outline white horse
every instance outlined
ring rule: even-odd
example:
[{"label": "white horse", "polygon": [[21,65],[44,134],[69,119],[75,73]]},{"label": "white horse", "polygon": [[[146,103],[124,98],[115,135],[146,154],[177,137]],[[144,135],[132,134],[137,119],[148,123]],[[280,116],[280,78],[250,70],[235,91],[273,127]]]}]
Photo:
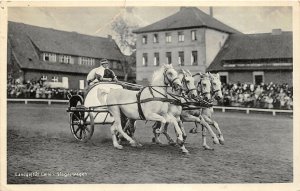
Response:
[{"label": "white horse", "polygon": [[[191,99],[195,99],[197,96],[197,89],[194,82],[194,79],[189,71],[186,72],[185,70],[181,69],[178,76],[181,81],[183,86],[182,89],[185,94],[182,98],[183,100],[180,102],[183,103],[190,100]],[[186,136],[185,130],[182,127],[182,123],[180,118],[182,111],[182,106],[179,104],[170,104],[168,112],[175,117],[183,135],[184,140]],[[155,122],[157,123],[153,125],[156,127],[153,132],[155,137],[151,140],[159,144],[162,144],[158,137],[162,132],[169,140],[170,142],[169,136],[166,129],[168,125],[168,123],[164,126],[159,122]],[[185,148],[184,143],[177,139],[177,143],[178,143],[183,153],[188,153],[188,150]]]},{"label": "white horse", "polygon": [[[223,145],[224,143],[224,138],[222,133],[217,122],[214,120],[213,120],[212,116],[213,112],[214,114],[213,107],[208,107],[210,108],[201,108],[203,109],[199,110],[200,114],[206,123],[212,126],[217,130],[218,134],[219,143]],[[219,74],[213,74],[209,73],[211,84],[212,97],[216,99],[217,100],[224,98],[223,97],[221,89],[221,83]],[[209,147],[206,142],[206,129],[201,123],[202,127],[202,144],[205,150],[211,150],[213,149]],[[195,128],[191,129],[190,133],[197,133],[198,124],[196,122],[195,124]]]},{"label": "white horse", "polygon": [[[181,113],[181,119],[179,122],[179,126],[180,126],[184,136],[184,138],[186,138],[186,134],[182,124],[182,122],[194,122],[195,124],[199,124],[206,128],[210,133],[213,138],[213,142],[216,144],[219,144],[219,140],[218,138],[209,125],[201,115],[200,115],[202,110],[196,109],[192,110],[183,110]],[[197,88],[199,95],[199,99],[203,99],[210,100],[211,98],[211,93],[210,95],[211,89],[211,78],[209,73],[205,74],[197,73],[199,74],[194,75],[195,78],[199,77],[198,83],[197,84]],[[174,142],[167,132],[167,123],[163,132],[164,136],[165,135],[169,142],[169,144],[174,144]],[[156,128],[159,128],[161,124],[158,123],[154,125],[154,132],[157,132]]]},{"label": "white horse", "polygon": [[167,86],[170,86],[177,90],[182,87],[182,83],[178,77],[178,73],[173,67],[172,65],[164,65],[158,70],[154,72],[151,83],[152,86],[146,87],[139,91],[134,91],[123,89],[112,89],[108,92],[99,90],[98,99],[105,101],[105,97],[107,97],[106,101],[108,110],[114,118],[114,122],[111,127],[111,131],[114,148],[121,149],[124,147],[119,144],[117,140],[116,133],[118,132],[133,146],[138,146],[137,142],[125,133],[122,128],[121,123],[121,111],[128,119],[158,121],[164,124],[168,122],[173,124],[175,128],[178,135],[178,139],[183,142],[183,137],[177,122],[176,118],[168,113],[168,109],[170,104],[167,91]]}]

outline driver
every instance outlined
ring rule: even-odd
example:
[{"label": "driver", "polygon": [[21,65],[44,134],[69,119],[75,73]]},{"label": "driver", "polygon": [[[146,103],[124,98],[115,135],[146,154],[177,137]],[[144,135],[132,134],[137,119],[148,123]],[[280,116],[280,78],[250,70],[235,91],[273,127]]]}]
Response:
[{"label": "driver", "polygon": [[100,62],[100,67],[96,68],[95,68],[89,72],[89,73],[87,76],[87,81],[88,85],[92,85],[95,83],[102,81],[118,81],[117,77],[111,69],[109,69],[109,61],[106,59],[102,59]]}]

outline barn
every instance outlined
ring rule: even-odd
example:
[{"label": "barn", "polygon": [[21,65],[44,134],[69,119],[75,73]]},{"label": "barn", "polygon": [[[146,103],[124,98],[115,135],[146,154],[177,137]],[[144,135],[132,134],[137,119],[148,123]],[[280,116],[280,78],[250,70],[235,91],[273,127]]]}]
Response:
[{"label": "barn", "polygon": [[[69,32],[29,25],[27,24],[12,22],[8,22],[8,78],[20,78],[25,81],[32,80],[34,81],[42,79],[44,81],[55,82],[60,83],[64,87],[72,89],[84,89],[86,82],[86,76],[91,69],[100,65],[100,60],[103,58],[109,59],[111,65],[110,68],[115,72],[119,79],[123,79],[125,75],[124,70],[127,67],[125,58],[115,41],[109,36],[106,38],[86,35],[73,32]],[[131,74],[129,74],[128,79],[134,79],[135,77]]]},{"label": "barn", "polygon": [[242,82],[258,84],[271,82],[280,84],[285,83],[292,85],[293,81],[293,47],[292,32],[288,32],[277,29],[273,29],[271,33],[251,34],[231,34],[220,51],[212,63],[206,70],[210,72],[220,72],[222,83],[233,83]]}]

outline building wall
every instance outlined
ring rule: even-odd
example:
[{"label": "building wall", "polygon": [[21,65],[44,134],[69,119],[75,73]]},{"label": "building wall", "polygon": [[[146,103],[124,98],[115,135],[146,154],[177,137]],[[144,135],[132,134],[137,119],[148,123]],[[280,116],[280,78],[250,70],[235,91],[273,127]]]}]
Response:
[{"label": "building wall", "polygon": [[[293,73],[292,71],[284,70],[286,71],[274,70],[264,71],[264,83],[269,83],[271,82],[280,84],[287,83],[290,85],[293,85]],[[228,82],[231,83],[235,83],[239,82],[244,83],[253,83],[253,71],[234,71],[236,72],[229,71],[228,74]]]},{"label": "building wall", "polygon": [[46,75],[48,79],[47,81],[51,82],[51,80],[53,76],[57,76],[59,82],[62,82],[62,77],[67,77],[68,79],[69,85],[69,89],[79,89],[79,82],[80,80],[84,80],[86,86],[86,75],[84,74],[75,74],[56,72],[52,72],[29,70],[25,70],[24,73],[24,77],[25,81],[32,80],[36,80],[36,81],[40,79],[42,75]]},{"label": "building wall", "polygon": [[227,39],[229,35],[226,33],[210,29],[206,29],[205,37],[206,51],[206,63],[207,67],[209,66],[216,56]]},{"label": "building wall", "polygon": [[[171,52],[172,56],[172,65],[179,69],[178,62],[178,51],[184,51],[184,64],[183,68],[190,70],[192,73],[201,72],[205,72],[206,67],[205,38],[205,29],[201,28],[202,29],[192,29],[180,30],[157,32],[138,34],[137,37],[137,50],[136,54],[137,66],[137,83],[144,85],[149,82],[154,71],[165,63],[167,63],[166,52]],[[198,66],[191,66],[191,57],[192,51],[197,51],[198,55]],[[154,66],[154,55],[155,51],[159,53],[160,66]],[[143,66],[142,63],[143,53],[148,53],[148,66]],[[178,42],[178,32],[184,32],[184,42]],[[172,39],[172,43],[167,43],[165,38],[166,33],[171,33]],[[192,41],[191,34],[191,30],[196,30],[197,41]],[[153,43],[153,34],[158,34],[159,43]],[[147,44],[142,44],[142,37],[147,34]]]}]

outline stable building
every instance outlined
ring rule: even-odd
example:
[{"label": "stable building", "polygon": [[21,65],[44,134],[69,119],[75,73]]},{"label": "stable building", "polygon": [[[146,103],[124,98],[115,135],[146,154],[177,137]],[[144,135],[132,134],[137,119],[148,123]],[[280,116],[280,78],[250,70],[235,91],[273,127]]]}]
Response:
[{"label": "stable building", "polygon": [[233,34],[243,34],[229,26],[228,26],[202,11],[197,8],[191,7],[181,7],[178,12],[168,17],[147,26],[138,29],[133,32],[137,34],[136,50],[136,72],[137,70],[136,79],[137,83],[144,85],[148,84],[154,71],[163,64],[172,64],[177,68],[182,67],[194,73],[201,72],[205,72],[207,68],[215,58],[229,36]]},{"label": "stable building", "polygon": [[[86,77],[89,71],[100,65],[100,60],[104,58],[108,59],[111,64],[110,68],[115,72],[119,79],[124,79],[124,67],[126,67],[126,62],[124,57],[115,41],[109,36],[106,38],[86,35],[73,32],[69,32],[29,25],[21,23],[9,22],[8,27],[8,78],[21,78],[26,81],[31,80],[37,80],[41,79],[45,81],[61,83],[62,87],[73,89],[84,89],[86,82]],[[129,74],[128,79],[135,79],[135,75]]]},{"label": "stable building", "polygon": [[206,70],[210,72],[217,72],[220,74],[222,83],[236,83],[241,82],[258,84],[271,82],[280,84],[285,83],[292,85],[293,81],[293,43],[292,32],[285,32],[275,28],[271,33],[253,34],[233,34],[229,36],[224,45],[212,63]]}]

